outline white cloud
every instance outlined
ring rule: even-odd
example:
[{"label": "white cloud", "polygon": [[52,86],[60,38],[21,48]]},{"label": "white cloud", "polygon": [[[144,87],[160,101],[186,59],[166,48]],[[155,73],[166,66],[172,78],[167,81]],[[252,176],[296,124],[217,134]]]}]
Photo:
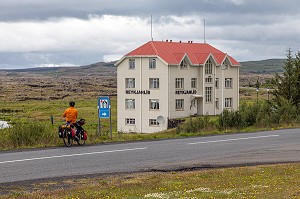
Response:
[{"label": "white cloud", "polygon": [[[120,58],[125,54],[145,43],[151,39],[150,24],[150,14],[153,14],[153,39],[159,41],[163,40],[204,42],[203,19],[206,18],[206,41],[212,45],[231,55],[239,61],[278,57],[284,57],[286,49],[291,47],[294,52],[300,50],[300,15],[294,5],[299,2],[292,0],[288,5],[280,0],[268,0],[264,1],[254,0],[191,0],[188,5],[184,0],[173,1],[169,0],[154,0],[150,2],[138,0],[130,0],[123,2],[112,0],[116,5],[108,4],[108,0],[99,1],[95,0],[79,1],[67,0],[62,3],[57,0],[49,1],[25,0],[19,5],[17,0],[5,1],[0,1],[3,10],[0,14],[0,67],[7,67],[25,65],[37,66],[60,65],[64,63],[75,65],[89,64],[99,61],[112,61]],[[133,5],[128,7],[124,4]]]},{"label": "white cloud", "polygon": [[245,4],[245,0],[230,0],[228,1],[236,5],[241,5]]}]

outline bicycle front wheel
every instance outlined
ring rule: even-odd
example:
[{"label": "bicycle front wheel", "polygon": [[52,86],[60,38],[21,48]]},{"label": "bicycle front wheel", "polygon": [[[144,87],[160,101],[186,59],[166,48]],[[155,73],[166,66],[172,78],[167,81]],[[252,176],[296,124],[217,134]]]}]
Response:
[{"label": "bicycle front wheel", "polygon": [[64,131],[63,138],[64,143],[66,147],[70,147],[72,145],[73,141],[71,134],[70,129],[66,128]]}]

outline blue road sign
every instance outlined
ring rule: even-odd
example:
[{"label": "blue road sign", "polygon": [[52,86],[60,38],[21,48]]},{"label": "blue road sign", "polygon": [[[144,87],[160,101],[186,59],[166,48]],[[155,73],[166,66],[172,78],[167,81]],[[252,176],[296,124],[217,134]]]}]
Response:
[{"label": "blue road sign", "polygon": [[110,98],[108,97],[99,97],[98,100],[99,116],[99,118],[110,118]]}]

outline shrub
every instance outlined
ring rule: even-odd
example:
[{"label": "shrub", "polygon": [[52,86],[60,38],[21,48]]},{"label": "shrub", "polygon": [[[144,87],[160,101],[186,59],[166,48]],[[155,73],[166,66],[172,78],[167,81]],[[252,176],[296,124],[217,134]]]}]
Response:
[{"label": "shrub", "polygon": [[35,146],[40,145],[44,143],[49,143],[49,140],[53,138],[53,133],[46,129],[49,129],[45,123],[37,122],[31,122],[29,123],[19,123],[13,124],[13,127],[9,128],[8,131],[8,138],[7,143],[9,143],[15,148],[27,146]]},{"label": "shrub", "polygon": [[210,126],[211,125],[209,120],[209,116],[205,115],[206,116],[202,116],[194,118],[191,117],[183,123],[179,124],[176,129],[176,132],[179,133],[195,133],[199,132],[204,129]]}]

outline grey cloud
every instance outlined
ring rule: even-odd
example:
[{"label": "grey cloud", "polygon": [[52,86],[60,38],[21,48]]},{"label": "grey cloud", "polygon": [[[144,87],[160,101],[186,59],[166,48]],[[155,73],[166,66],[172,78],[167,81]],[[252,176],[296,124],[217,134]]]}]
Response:
[{"label": "grey cloud", "polygon": [[[9,0],[0,0],[0,5],[1,9],[0,16],[0,21],[27,20],[46,20],[50,18],[63,17],[87,18],[90,14],[105,15],[103,14],[113,15],[142,16],[147,17],[151,14],[160,16],[161,15],[200,15],[204,16],[214,12],[214,15],[233,14],[250,14],[254,16],[258,16],[274,14],[281,15],[298,14],[298,0],[289,0],[288,2],[284,0],[230,0],[176,0],[153,0],[149,1],[133,0],[119,1],[121,0],[84,0],[66,0],[62,1],[58,0],[45,1],[37,0]],[[237,2],[245,2],[243,3],[235,3]],[[237,19],[236,17],[231,20]]]}]

